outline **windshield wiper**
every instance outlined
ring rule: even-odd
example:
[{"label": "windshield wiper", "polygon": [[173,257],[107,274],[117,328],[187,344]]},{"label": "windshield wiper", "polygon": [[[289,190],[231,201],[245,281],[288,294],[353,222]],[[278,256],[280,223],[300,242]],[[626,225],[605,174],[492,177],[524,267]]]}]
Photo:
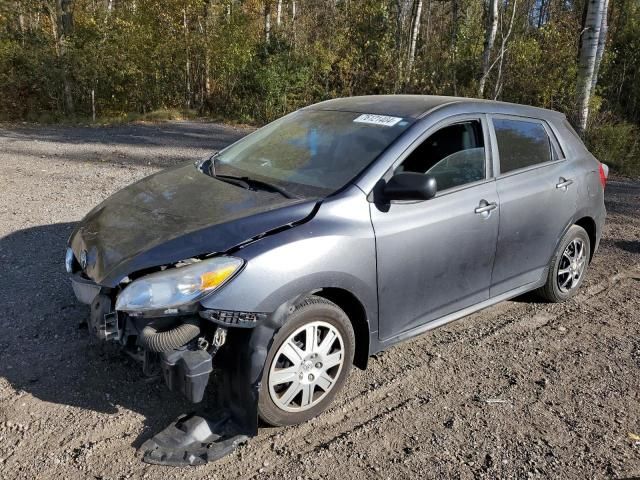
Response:
[{"label": "windshield wiper", "polygon": [[213,177],[239,186],[246,189],[257,189],[276,192],[289,199],[295,199],[299,197],[291,193],[283,188],[271,183],[255,179],[245,176],[238,176],[216,173],[215,164],[216,153],[204,162],[201,165],[201,170],[206,170],[209,175]]},{"label": "windshield wiper", "polygon": [[247,189],[251,189],[251,185],[242,178],[240,177],[228,175],[219,174],[217,175],[213,175],[213,177],[225,182],[234,184],[243,188]]},{"label": "windshield wiper", "polygon": [[219,174],[214,174],[214,177],[223,180],[229,181],[248,189],[256,189],[276,192],[289,199],[299,198],[281,187],[271,183],[255,179],[245,176],[238,176]]}]

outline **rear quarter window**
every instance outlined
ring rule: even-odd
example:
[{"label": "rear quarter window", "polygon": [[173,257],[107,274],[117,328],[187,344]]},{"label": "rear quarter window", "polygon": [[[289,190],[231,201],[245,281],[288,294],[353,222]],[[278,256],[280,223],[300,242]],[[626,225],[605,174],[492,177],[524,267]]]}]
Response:
[{"label": "rear quarter window", "polygon": [[506,173],[516,170],[551,161],[553,158],[551,141],[544,127],[540,122],[523,120],[505,119],[492,119],[498,145],[501,173]]}]

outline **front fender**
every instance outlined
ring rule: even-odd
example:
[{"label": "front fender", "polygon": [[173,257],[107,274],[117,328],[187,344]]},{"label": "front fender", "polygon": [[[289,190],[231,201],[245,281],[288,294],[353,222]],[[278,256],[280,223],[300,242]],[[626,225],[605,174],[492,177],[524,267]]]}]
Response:
[{"label": "front fender", "polygon": [[232,253],[246,261],[245,268],[229,283],[200,302],[205,309],[271,313],[284,303],[300,295],[324,288],[338,288],[348,291],[358,299],[363,306],[372,331],[377,330],[378,313],[377,304],[377,282],[375,240],[365,197],[362,192],[357,202],[347,199],[324,203],[315,217],[307,223],[264,238]]},{"label": "front fender", "polygon": [[[305,240],[298,244],[280,248],[247,260],[246,265],[242,272],[220,291],[200,302],[205,309],[269,313],[275,312],[278,307],[296,297],[324,288],[340,288],[353,294],[363,306],[372,331],[377,330],[377,302],[375,260],[374,251],[369,258],[361,258],[359,262],[355,257],[362,256],[362,248],[358,248],[353,245],[345,245],[341,242],[319,241]],[[322,255],[304,254],[308,251],[318,253],[322,249]],[[343,251],[339,256],[330,253],[338,249]],[[346,265],[351,265],[356,271],[346,271]],[[332,254],[332,259],[325,258]]]}]

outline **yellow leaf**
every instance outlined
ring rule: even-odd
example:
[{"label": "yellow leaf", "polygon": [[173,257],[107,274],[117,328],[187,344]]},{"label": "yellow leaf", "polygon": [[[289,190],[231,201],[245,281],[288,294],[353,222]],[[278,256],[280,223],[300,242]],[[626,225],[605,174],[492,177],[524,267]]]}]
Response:
[{"label": "yellow leaf", "polygon": [[631,440],[636,441],[640,441],[640,435],[634,434],[636,433],[628,432],[628,436]]}]

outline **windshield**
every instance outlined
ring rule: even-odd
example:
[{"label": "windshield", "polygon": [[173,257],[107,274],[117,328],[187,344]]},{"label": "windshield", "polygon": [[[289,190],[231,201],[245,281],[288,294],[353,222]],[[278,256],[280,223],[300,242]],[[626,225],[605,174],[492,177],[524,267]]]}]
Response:
[{"label": "windshield", "polygon": [[330,193],[344,186],[361,172],[413,122],[397,117],[337,111],[301,110],[288,115],[264,127],[227,148],[215,157],[215,173],[249,177],[277,184],[294,191],[312,191],[316,193]]}]

